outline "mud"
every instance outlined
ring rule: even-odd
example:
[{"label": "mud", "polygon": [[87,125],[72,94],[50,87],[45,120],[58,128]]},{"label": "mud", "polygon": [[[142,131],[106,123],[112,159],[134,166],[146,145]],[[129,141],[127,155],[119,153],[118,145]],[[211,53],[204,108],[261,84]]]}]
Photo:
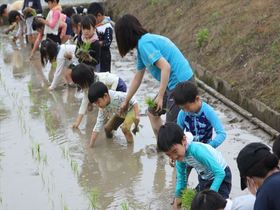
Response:
[{"label": "mud", "polygon": [[[81,99],[74,88],[63,87],[56,91],[50,93],[47,89],[48,77],[46,70],[41,68],[38,51],[32,62],[28,60],[30,47],[20,43],[16,45],[12,43],[9,37],[0,35],[0,150],[0,209],[14,210],[33,209],[66,209],[81,210],[95,208],[100,209],[122,209],[122,205],[128,204],[131,209],[170,209],[175,181],[173,169],[168,165],[167,158],[162,154],[158,154],[155,146],[156,140],[153,135],[148,118],[145,113],[146,107],[143,100],[149,96],[153,97],[160,84],[147,73],[137,95],[141,108],[140,132],[136,134],[134,144],[128,145],[122,134],[118,129],[113,139],[106,139],[103,133],[97,141],[94,149],[88,149],[87,145],[96,116],[96,109],[88,114],[83,121],[79,130],[72,130],[70,127],[76,118]],[[202,93],[203,99],[214,106],[225,127],[228,135],[227,139],[219,149],[224,155],[233,173],[233,182],[232,197],[246,193],[240,191],[238,175],[235,159],[239,151],[245,144],[255,141],[267,142],[271,137],[206,93]],[[114,41],[112,48],[112,72],[118,74],[129,84],[133,77],[135,69],[135,54],[132,53],[124,58],[120,58]],[[197,181],[196,174],[191,174],[190,185],[194,186]]]}]

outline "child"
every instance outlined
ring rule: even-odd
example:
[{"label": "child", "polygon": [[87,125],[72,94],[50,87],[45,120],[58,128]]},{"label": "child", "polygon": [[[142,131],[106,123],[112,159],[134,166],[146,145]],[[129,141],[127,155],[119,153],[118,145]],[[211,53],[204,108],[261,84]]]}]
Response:
[{"label": "child", "polygon": [[85,115],[89,104],[88,95],[88,89],[92,83],[99,81],[102,82],[110,89],[116,91],[126,92],[127,87],[125,83],[121,78],[114,74],[108,73],[110,72],[99,73],[95,73],[93,67],[89,66],[85,64],[79,64],[72,69],[71,76],[72,81],[83,89],[84,95],[79,111],[79,114],[75,122],[72,127],[74,128],[78,128],[82,120],[84,115]]},{"label": "child", "polygon": [[191,210],[253,210],[254,208],[255,197],[251,195],[245,195],[237,197],[232,200],[228,199],[224,199],[220,194],[214,191],[210,190],[204,190],[202,191],[197,193],[192,202],[191,206]]},{"label": "child", "polygon": [[[173,92],[172,97],[174,98],[175,104],[179,106],[181,110],[178,115],[177,120],[177,124],[184,130],[192,133],[194,137],[194,141],[196,141],[208,144],[215,148],[219,146],[226,138],[226,133],[220,120],[212,107],[205,102],[201,100],[197,86],[193,82],[187,81],[185,82],[178,83]],[[213,127],[217,135],[213,138]]]},{"label": "child", "polygon": [[34,17],[38,14],[42,14],[42,8],[40,0],[24,0],[22,11],[23,11],[25,17],[27,30],[26,33],[28,39],[28,43],[34,44],[36,37],[32,28],[32,24]]},{"label": "child", "polygon": [[[42,23],[41,18],[37,17],[36,16],[33,20],[32,25],[32,29],[35,31],[37,31],[37,36],[35,41],[34,44],[33,48],[31,52],[30,59],[32,59],[42,40],[44,35],[44,31],[45,25]],[[64,24],[60,24],[59,31],[65,30],[66,32],[66,29],[64,29],[65,25]]]},{"label": "child", "polygon": [[94,17],[87,15],[83,16],[81,21],[82,35],[78,37],[77,41],[76,56],[79,60],[79,63],[84,63],[90,65],[94,67],[99,64],[100,56],[100,47],[97,36],[95,27],[96,23],[96,21]]},{"label": "child", "polygon": [[93,3],[89,5],[88,14],[93,14],[96,19],[97,24],[96,27],[100,45],[101,45],[100,64],[100,71],[102,72],[111,71],[111,57],[110,46],[112,42],[113,36],[113,31],[110,18],[105,16],[103,7],[98,3]]},{"label": "child", "polygon": [[183,131],[177,124],[173,123],[166,123],[165,125],[161,126],[158,135],[158,139],[157,144],[159,151],[165,152],[168,157],[176,161],[176,176],[177,174],[175,198],[173,209],[177,209],[177,206],[181,203],[180,199],[182,192],[187,186],[187,182],[188,166],[194,167],[199,176],[199,183],[196,189],[200,191],[211,188],[210,189],[220,193],[226,200],[228,198],[231,190],[231,172],[220,152],[219,152],[209,145],[198,142],[192,142],[193,138],[192,134],[188,131],[185,136]]},{"label": "child", "polygon": [[73,63],[77,63],[77,59],[75,56],[75,50],[76,46],[68,44],[69,45],[63,44],[60,46],[55,42],[50,39],[45,39],[47,40],[42,41],[40,50],[41,56],[41,62],[44,67],[48,61],[51,62],[53,68],[55,66],[56,70],[55,71],[53,80],[51,84],[48,89],[50,90],[54,90],[57,86],[62,75],[63,75],[66,83],[70,83],[69,78],[66,78],[65,74],[64,70],[63,72],[64,67],[68,67]]},{"label": "child", "polygon": [[81,28],[81,22],[82,16],[78,14],[74,14],[71,18],[71,22],[72,30],[73,31],[75,35],[74,38],[74,42],[77,43],[77,42],[78,36],[79,38],[82,34],[80,33],[82,33]]},{"label": "child", "polygon": [[127,98],[121,107],[121,112],[127,109],[127,105],[130,99],[137,91],[143,79],[145,73],[145,69],[151,73],[154,78],[160,82],[158,93],[155,100],[156,108],[156,112],[147,112],[155,135],[157,135],[159,127],[162,125],[162,120],[160,116],[166,112],[166,122],[176,122],[177,116],[180,109],[171,98],[171,94],[176,85],[180,82],[194,79],[192,69],[188,61],[174,43],[166,37],[159,35],[149,33],[141,24],[135,16],[131,15],[125,15],[119,19],[115,27],[115,31],[118,48],[121,56],[123,57],[130,51],[136,48],[138,53],[137,62],[137,70],[128,92]]},{"label": "child", "polygon": [[18,25],[18,32],[17,30],[15,37],[14,35],[13,40],[14,42],[19,38],[23,36],[25,28],[25,21],[23,15],[18,11],[13,10],[9,12],[9,16],[8,18],[10,25],[12,25],[11,29],[15,27],[12,27]]},{"label": "child", "polygon": [[9,16],[9,12],[14,10],[16,11],[20,11],[23,7],[23,1],[21,0],[17,1],[16,1],[10,4],[2,4],[0,7],[0,17],[7,17]]},{"label": "child", "polygon": [[45,26],[44,31],[44,35],[46,35],[46,37],[60,44],[61,44],[61,39],[59,35],[59,28],[61,19],[61,15],[60,6],[58,5],[59,1],[60,0],[45,0],[45,1],[48,5],[48,7],[50,10],[47,16],[46,20],[42,19],[40,19],[41,21]]},{"label": "child", "polygon": [[130,129],[133,123],[137,126],[139,122],[139,110],[137,101],[133,97],[131,101],[130,100],[129,109],[130,111],[121,116],[119,114],[118,116],[120,105],[125,99],[126,93],[110,90],[109,91],[107,87],[103,82],[97,82],[90,85],[88,96],[90,103],[95,103],[99,108],[99,110],[97,118],[96,123],[93,130],[90,142],[90,146],[93,147],[97,138],[99,133],[104,125],[104,121],[111,117],[110,121],[105,126],[105,132],[107,136],[111,135],[112,130],[117,130],[120,124],[122,124],[122,130],[125,136],[128,143],[133,143],[133,137]]}]

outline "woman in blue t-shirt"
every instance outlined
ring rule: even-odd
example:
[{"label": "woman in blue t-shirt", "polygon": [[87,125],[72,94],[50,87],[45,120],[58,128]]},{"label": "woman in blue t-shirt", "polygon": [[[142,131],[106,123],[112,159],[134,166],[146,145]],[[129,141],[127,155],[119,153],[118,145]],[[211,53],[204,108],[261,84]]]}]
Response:
[{"label": "woman in blue t-shirt", "polygon": [[123,58],[132,49],[136,48],[138,53],[137,60],[137,71],[129,89],[126,100],[121,107],[121,112],[124,112],[128,108],[129,101],[138,89],[142,81],[146,69],[151,73],[154,78],[160,82],[160,88],[156,97],[154,100],[157,105],[155,109],[149,109],[148,115],[150,119],[154,132],[157,135],[158,130],[162,123],[160,116],[167,111],[166,121],[175,122],[180,108],[176,105],[171,97],[171,94],[176,85],[180,82],[188,80],[194,80],[192,68],[187,60],[181,52],[171,40],[161,35],[151,34],[145,29],[142,26],[138,19],[132,15],[125,15],[116,22],[115,29],[117,43],[120,54]]}]

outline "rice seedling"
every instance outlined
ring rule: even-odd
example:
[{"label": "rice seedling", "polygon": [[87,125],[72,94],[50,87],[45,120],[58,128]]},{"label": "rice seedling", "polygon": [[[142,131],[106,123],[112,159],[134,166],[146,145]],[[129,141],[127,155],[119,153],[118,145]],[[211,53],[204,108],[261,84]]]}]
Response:
[{"label": "rice seedling", "polygon": [[156,104],[154,100],[150,97],[148,97],[145,99],[145,103],[149,106],[148,107],[153,109],[156,108]]},{"label": "rice seedling", "polygon": [[121,205],[122,210],[129,210],[129,206],[128,202],[122,202]]},{"label": "rice seedling", "polygon": [[78,163],[74,160],[71,160],[70,162],[71,168],[75,175],[78,175],[79,173],[78,167]]},{"label": "rice seedling", "polygon": [[196,194],[196,191],[193,189],[187,189],[183,191],[182,198],[182,206],[185,210],[189,210],[191,209],[191,205],[192,201]]},{"label": "rice seedling", "polygon": [[45,166],[46,165],[48,164],[47,158],[47,155],[45,154],[44,153],[42,160]]},{"label": "rice seedling", "polygon": [[94,188],[88,192],[88,198],[90,202],[90,204],[89,208],[94,209],[95,209],[99,208],[99,204],[98,202],[99,198],[99,194],[97,190],[97,189]]},{"label": "rice seedling", "polygon": [[63,210],[68,210],[68,208],[66,204],[63,205]]},{"label": "rice seedling", "polygon": [[29,81],[28,84],[28,91],[30,95],[32,93],[32,89],[33,89],[31,81]]},{"label": "rice seedling", "polygon": [[70,157],[69,153],[69,149],[65,147],[61,147],[61,149],[63,153],[64,159],[65,157],[68,161]]},{"label": "rice seedling", "polygon": [[36,160],[40,162],[41,160],[41,153],[40,144],[34,143],[32,146],[32,157],[36,159]]}]

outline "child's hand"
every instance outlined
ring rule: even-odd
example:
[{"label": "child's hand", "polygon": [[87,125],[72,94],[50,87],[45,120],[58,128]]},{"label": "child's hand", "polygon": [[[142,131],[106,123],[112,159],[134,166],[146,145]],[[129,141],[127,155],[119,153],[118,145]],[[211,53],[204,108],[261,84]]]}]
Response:
[{"label": "child's hand", "polygon": [[155,100],[155,102],[157,105],[156,112],[157,110],[157,112],[162,110],[163,106],[163,97],[159,95],[158,95]]},{"label": "child's hand", "polygon": [[14,36],[12,40],[13,42],[17,42],[15,41],[19,38],[15,36]]},{"label": "child's hand", "polygon": [[54,87],[53,89],[50,85],[48,88],[49,91],[53,91],[54,89]]},{"label": "child's hand", "polygon": [[178,210],[178,208],[181,204],[181,199],[179,198],[175,198],[174,201],[173,206],[173,210]]},{"label": "child's hand", "polygon": [[73,122],[72,129],[79,129],[79,125],[75,122],[74,124]]},{"label": "child's hand", "polygon": [[94,141],[90,140],[88,143],[87,147],[89,148],[93,148],[94,146]]},{"label": "child's hand", "polygon": [[64,54],[64,58],[70,60],[72,59],[72,53],[71,52],[67,52]]},{"label": "child's hand", "polygon": [[175,167],[175,161],[170,158],[169,159],[169,164],[171,167]]},{"label": "child's hand", "polygon": [[128,103],[124,102],[123,102],[120,107],[120,114],[119,112],[120,116],[123,116],[128,109]]}]

